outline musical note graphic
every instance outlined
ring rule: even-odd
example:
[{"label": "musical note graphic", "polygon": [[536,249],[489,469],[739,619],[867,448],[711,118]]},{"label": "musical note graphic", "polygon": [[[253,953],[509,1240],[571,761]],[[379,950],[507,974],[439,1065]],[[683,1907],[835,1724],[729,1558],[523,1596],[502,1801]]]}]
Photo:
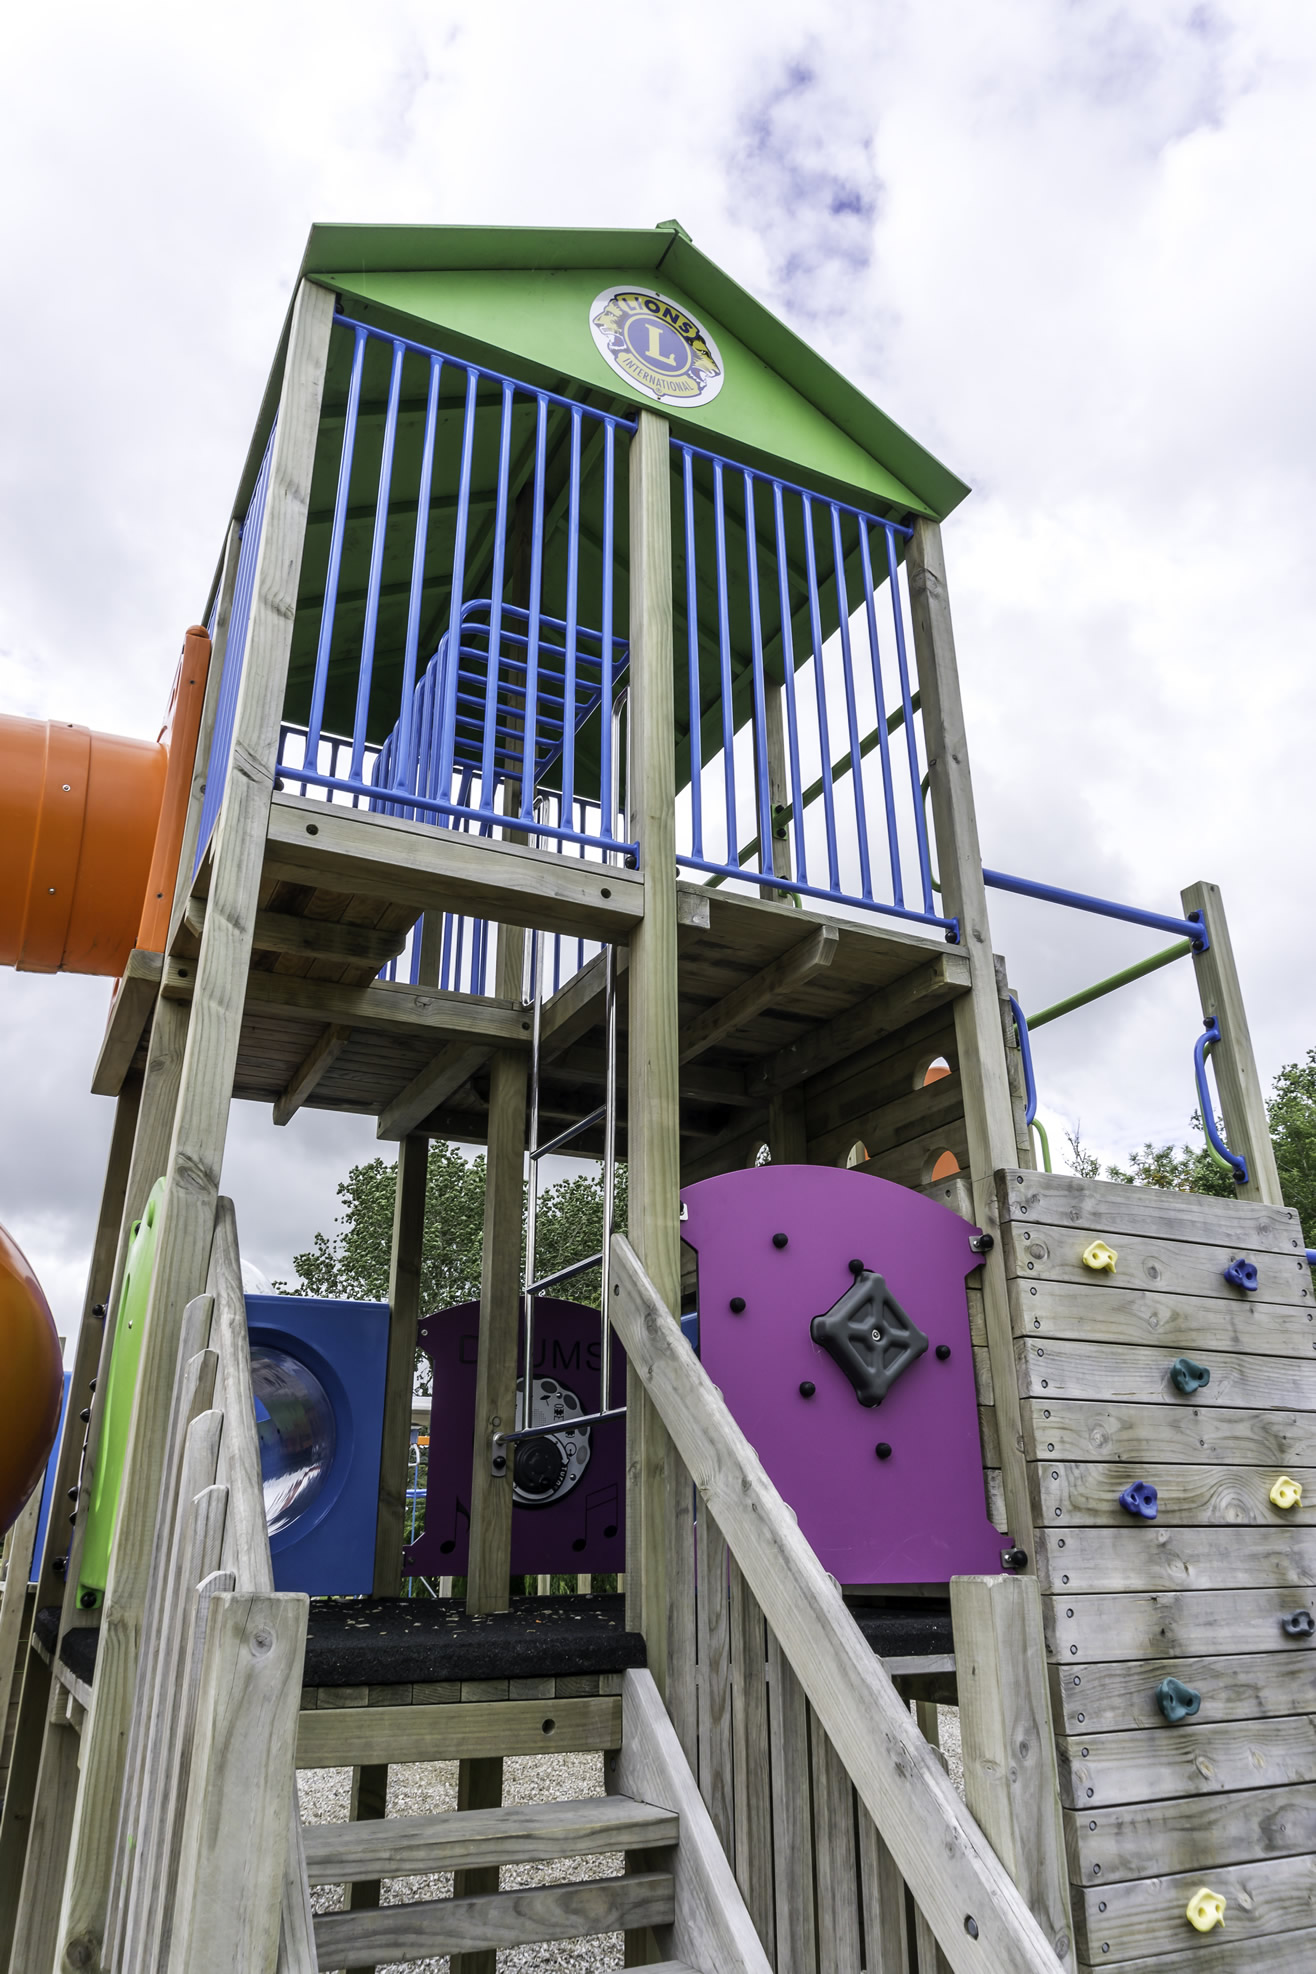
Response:
[{"label": "musical note graphic", "polygon": [[455,1507],[452,1527],[453,1535],[438,1544],[440,1554],[449,1555],[456,1549],[456,1531],[459,1518],[464,1518],[467,1523],[469,1533],[470,1516],[468,1508],[461,1502],[460,1497],[454,1496]]},{"label": "musical note graphic", "polygon": [[604,1525],[603,1534],[606,1539],[614,1539],[618,1532],[618,1515],[619,1491],[616,1483],[585,1495],[585,1530],[583,1535],[573,1540],[572,1548],[577,1554],[586,1548],[589,1536],[591,1518],[611,1507],[611,1521]]}]

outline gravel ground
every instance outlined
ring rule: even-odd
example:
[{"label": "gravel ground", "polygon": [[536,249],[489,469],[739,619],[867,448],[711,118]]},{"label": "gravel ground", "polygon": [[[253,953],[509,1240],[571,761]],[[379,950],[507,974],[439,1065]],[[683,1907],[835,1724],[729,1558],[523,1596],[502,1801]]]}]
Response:
[{"label": "gravel ground", "polygon": [[[603,1758],[599,1753],[507,1758],[504,1768],[504,1800],[510,1804],[589,1798],[604,1795]],[[501,1951],[498,1958],[499,1974],[600,1974],[622,1967],[622,1935],[616,1934]],[[433,1814],[456,1808],[456,1763],[394,1765],[390,1773],[388,1809],[390,1815]],[[623,1867],[619,1854],[501,1867],[501,1889],[617,1875]],[[298,1776],[302,1816],[306,1823],[346,1821],[349,1807],[350,1769],[304,1771]],[[384,1903],[401,1903],[452,1895],[451,1873],[385,1882]],[[963,1795],[958,1709],[943,1706],[938,1710],[941,1744],[953,1785]],[[312,1889],[312,1905],[315,1912],[339,1911],[342,1903],[341,1887],[325,1886]],[[411,1974],[444,1974],[450,1964],[446,1956],[405,1964]],[[403,1964],[390,1964],[380,1974],[405,1974]]]}]

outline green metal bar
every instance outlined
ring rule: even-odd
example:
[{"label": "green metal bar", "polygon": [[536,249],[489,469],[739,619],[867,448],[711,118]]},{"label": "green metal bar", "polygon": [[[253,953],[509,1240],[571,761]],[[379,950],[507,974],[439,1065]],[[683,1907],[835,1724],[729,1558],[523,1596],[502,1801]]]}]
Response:
[{"label": "green metal bar", "polygon": [[1065,1014],[1088,1004],[1192,952],[1193,946],[1189,939],[1184,939],[1163,950],[1025,1019],[1030,1031]]},{"label": "green metal bar", "polygon": [[1032,1121],[1031,1128],[1037,1135],[1042,1151],[1044,1171],[1049,1174],[1053,1171],[1048,1137],[1044,1127],[1039,1119],[1035,1117]]},{"label": "green metal bar", "polygon": [[[806,808],[823,793],[827,777],[819,777],[801,796],[801,809]],[[794,803],[774,806],[773,823],[783,829],[794,817]],[[858,751],[861,761],[879,744],[882,730],[879,726],[860,742]],[[852,767],[852,751],[847,753],[831,768],[831,780],[834,785]],[[886,720],[886,729],[888,736],[904,724],[904,708],[899,706]],[[757,836],[739,850],[737,860],[742,862],[759,851],[761,839]],[[716,874],[710,879],[708,889],[726,882],[728,874]],[[916,690],[911,698],[911,709],[917,712],[921,705],[921,694]]]}]

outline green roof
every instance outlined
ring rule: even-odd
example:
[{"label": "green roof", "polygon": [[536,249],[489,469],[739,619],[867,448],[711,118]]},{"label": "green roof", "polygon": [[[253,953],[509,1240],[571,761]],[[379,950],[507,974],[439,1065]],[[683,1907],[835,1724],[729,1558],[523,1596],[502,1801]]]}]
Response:
[{"label": "green roof", "polygon": [[[967,495],[968,487],[694,245],[674,221],[649,230],[326,224],[312,226],[300,272],[337,289],[348,312],[519,376],[628,411],[654,401],[609,366],[590,333],[590,305],[601,289],[630,282],[654,288],[689,311],[714,337],[725,368],[724,385],[710,403],[663,409],[677,435],[823,491],[842,494],[889,517],[926,513],[942,519]],[[243,512],[275,406],[282,360],[281,343],[234,511]]]}]

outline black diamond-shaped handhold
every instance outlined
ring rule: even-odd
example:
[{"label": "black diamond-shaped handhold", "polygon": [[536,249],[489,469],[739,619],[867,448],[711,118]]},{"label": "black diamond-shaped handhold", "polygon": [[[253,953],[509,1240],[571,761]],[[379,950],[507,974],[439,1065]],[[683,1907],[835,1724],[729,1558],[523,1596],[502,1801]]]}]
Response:
[{"label": "black diamond-shaped handhold", "polygon": [[862,1406],[878,1406],[896,1379],[927,1350],[929,1341],[892,1297],[882,1275],[865,1269],[828,1312],[810,1320],[810,1337],[829,1354],[850,1381]]}]

